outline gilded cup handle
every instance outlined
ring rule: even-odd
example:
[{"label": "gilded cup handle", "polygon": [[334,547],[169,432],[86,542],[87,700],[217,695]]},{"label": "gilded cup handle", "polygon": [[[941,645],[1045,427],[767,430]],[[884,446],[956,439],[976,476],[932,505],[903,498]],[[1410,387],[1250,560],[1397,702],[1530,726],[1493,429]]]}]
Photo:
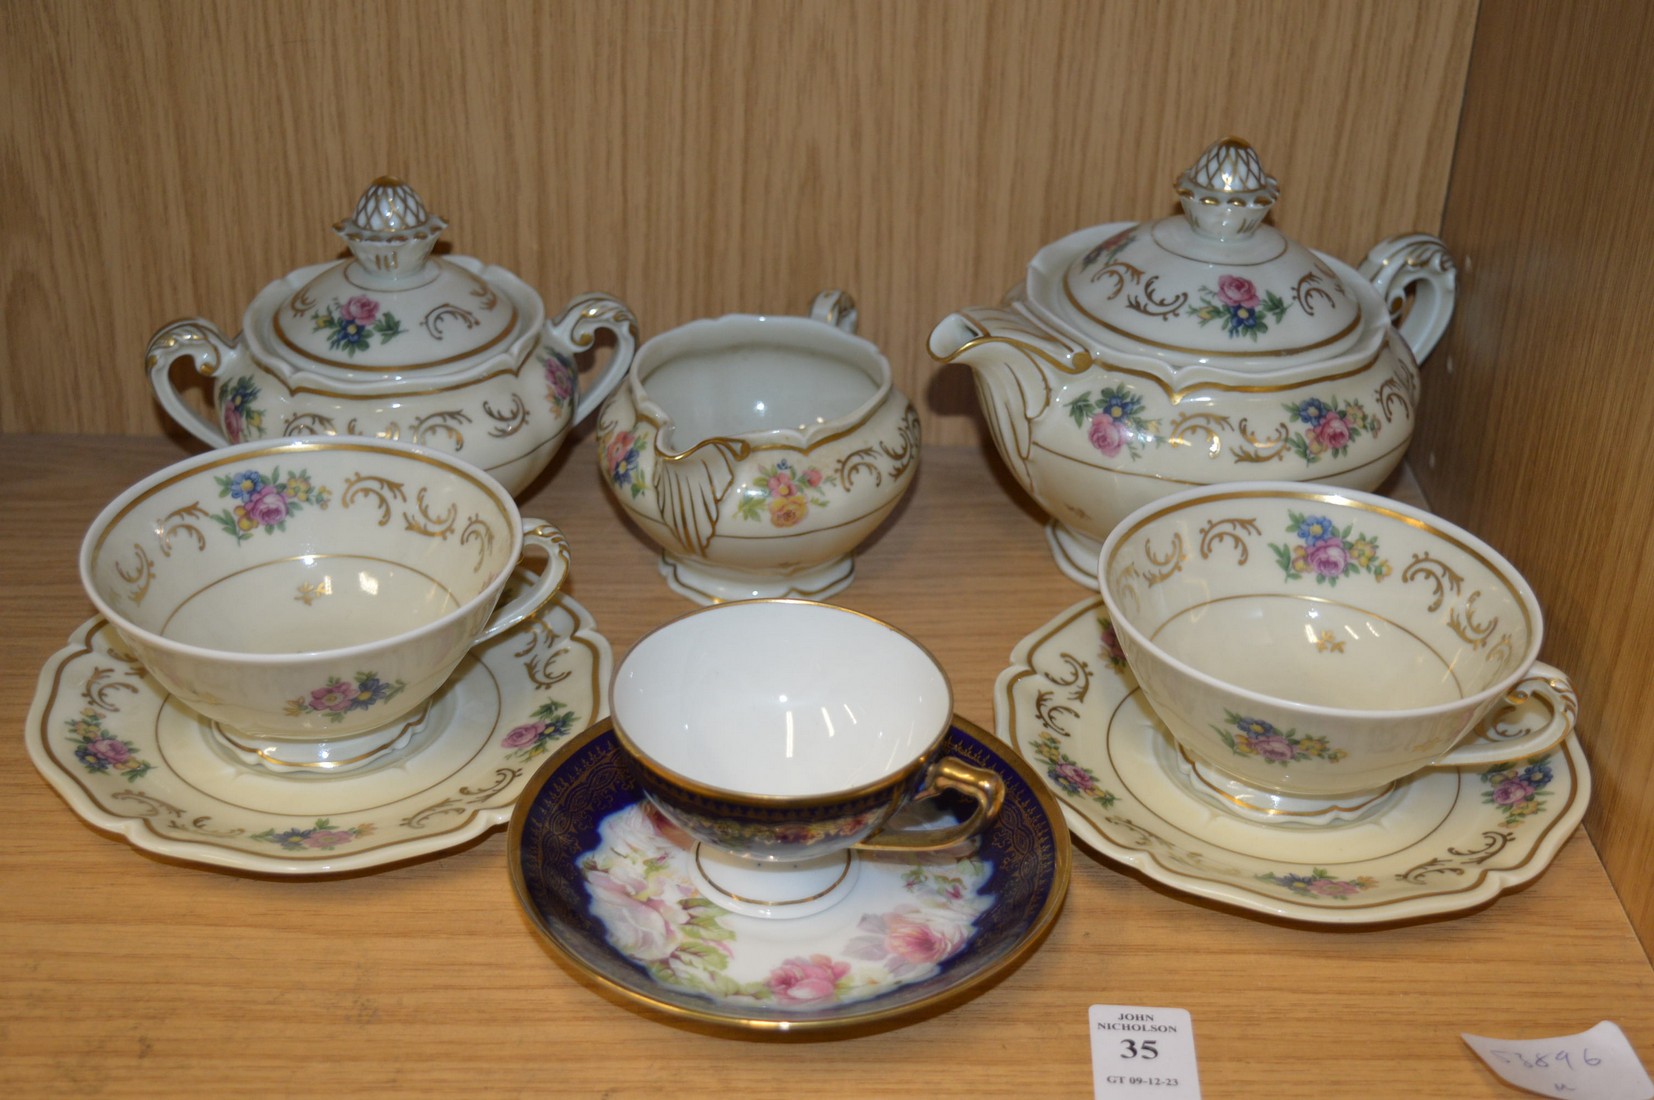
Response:
[{"label": "gilded cup handle", "polygon": [[484,628],[472,639],[472,646],[493,637],[539,612],[557,593],[566,579],[571,562],[567,541],[559,530],[544,520],[522,518],[524,556],[537,547],[548,559],[535,578],[520,592],[497,605]]},{"label": "gilded cup handle", "polygon": [[[1559,669],[1541,662],[1535,662],[1524,679],[1507,694],[1506,701],[1484,718],[1480,726],[1487,737],[1458,745],[1436,762],[1442,766],[1483,765],[1500,764],[1534,755],[1552,749],[1574,730],[1578,712],[1578,697],[1568,676]],[[1539,727],[1505,734],[1498,729],[1497,720],[1502,710],[1525,702],[1534,697],[1549,711],[1549,718]]]},{"label": "gilded cup handle", "polygon": [[967,820],[952,826],[936,829],[890,830],[876,834],[854,845],[856,849],[872,851],[934,851],[948,848],[981,832],[996,819],[1003,804],[1005,791],[1003,779],[991,770],[971,765],[953,755],[935,761],[928,770],[923,784],[914,797],[915,801],[931,798],[949,789],[970,796],[976,805]]},{"label": "gilded cup handle", "polygon": [[220,373],[225,363],[239,351],[214,324],[201,318],[191,318],[172,322],[158,330],[147,345],[145,365],[158,401],[178,425],[211,447],[224,447],[233,442],[216,422],[183,400],[171,377],[172,366],[180,360],[190,361],[201,375],[210,378]]}]

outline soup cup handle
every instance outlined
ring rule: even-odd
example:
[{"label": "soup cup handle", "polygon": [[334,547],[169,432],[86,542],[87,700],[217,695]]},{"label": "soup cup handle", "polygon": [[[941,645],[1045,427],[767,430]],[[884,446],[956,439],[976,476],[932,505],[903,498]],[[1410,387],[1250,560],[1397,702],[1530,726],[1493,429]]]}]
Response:
[{"label": "soup cup handle", "polygon": [[993,771],[968,764],[956,757],[950,756],[936,760],[930,767],[923,784],[914,797],[914,801],[930,798],[949,790],[958,791],[972,798],[976,804],[969,818],[952,826],[936,829],[890,830],[876,834],[854,845],[856,849],[872,851],[935,851],[950,847],[982,831],[997,817],[1004,800],[1004,784],[1002,778]]},{"label": "soup cup handle", "polygon": [[1482,727],[1490,739],[1458,745],[1436,763],[1441,766],[1500,764],[1549,750],[1566,738],[1574,729],[1578,708],[1578,698],[1569,677],[1562,671],[1542,662],[1535,662],[1524,679],[1508,693],[1502,709],[1521,704],[1531,697],[1537,697],[1550,712],[1549,720],[1534,729],[1523,729],[1508,735],[1501,734],[1494,725],[1499,713],[1498,708],[1483,719]]},{"label": "soup cup handle", "polygon": [[484,627],[471,641],[474,645],[493,637],[538,612],[557,592],[565,581],[570,564],[570,556],[566,539],[558,529],[545,521],[524,517],[522,521],[524,559],[530,549],[537,547],[544,552],[547,560],[537,577],[522,591],[497,606]]}]

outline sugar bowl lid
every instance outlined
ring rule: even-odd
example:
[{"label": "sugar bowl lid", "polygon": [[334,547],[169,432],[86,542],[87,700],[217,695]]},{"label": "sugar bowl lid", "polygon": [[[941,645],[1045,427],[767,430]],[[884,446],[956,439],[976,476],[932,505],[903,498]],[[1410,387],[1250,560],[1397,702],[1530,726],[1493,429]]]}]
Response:
[{"label": "sugar bowl lid", "polygon": [[1279,187],[1248,142],[1232,137],[1213,143],[1175,182],[1183,213],[1152,222],[1105,226],[1066,238],[1058,255],[1041,254],[1030,274],[1030,296],[1102,347],[1157,358],[1173,366],[1202,363],[1241,373],[1262,373],[1344,352],[1363,339],[1362,301],[1328,261],[1263,222],[1279,196]]},{"label": "sugar bowl lid", "polygon": [[454,368],[504,348],[518,328],[518,311],[514,299],[467,266],[431,253],[448,222],[428,211],[412,187],[388,175],[375,180],[360,197],[353,214],[334,225],[353,257],[324,266],[275,307],[269,322],[275,352],[298,366],[329,372],[401,373],[417,370]]}]

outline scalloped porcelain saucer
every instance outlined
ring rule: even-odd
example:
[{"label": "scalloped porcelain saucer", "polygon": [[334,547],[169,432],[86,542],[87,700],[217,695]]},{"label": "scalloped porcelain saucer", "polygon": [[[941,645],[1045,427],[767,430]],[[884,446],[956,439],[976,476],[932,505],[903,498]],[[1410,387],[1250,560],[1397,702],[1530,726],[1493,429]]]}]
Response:
[{"label": "scalloped porcelain saucer", "polygon": [[405,745],[383,760],[337,775],[284,774],[258,765],[225,744],[207,721],[166,694],[123,649],[120,638],[101,616],[85,622],[43,667],[24,736],[34,764],[77,814],[95,826],[120,833],[139,849],[187,861],[260,873],[303,876],[375,867],[452,848],[507,822],[530,773],[557,742],[606,716],[611,653],[588,612],[570,597],[560,596],[528,622],[473,650],[435,696]]},{"label": "scalloped porcelain saucer", "polygon": [[561,748],[529,782],[507,834],[509,871],[519,900],[544,941],[570,965],[628,999],[676,1017],[722,1026],[776,1032],[814,1031],[880,1022],[950,1002],[1014,965],[1035,948],[1057,915],[1069,883],[1072,845],[1055,802],[1033,772],[984,731],[956,717],[943,751],[1000,774],[1007,793],[998,819],[979,836],[948,850],[924,854],[861,853],[859,874],[843,899],[824,911],[785,920],[732,913],[707,900],[693,885],[693,841],[652,810],[609,723],[602,723]]},{"label": "scalloped porcelain saucer", "polygon": [[[1222,808],[1220,792],[1204,786],[1153,714],[1110,637],[1103,600],[1096,596],[1075,604],[1019,642],[995,687],[997,735],[1034,767],[1058,799],[1073,833],[1101,852],[1178,891],[1279,917],[1321,923],[1354,924],[1385,922],[1469,910],[1540,874],[1583,817],[1590,793],[1589,771],[1575,733],[1550,752],[1485,768],[1431,768],[1407,778],[1368,813],[1330,826],[1258,822]],[[1503,725],[1537,718],[1517,709]]]}]

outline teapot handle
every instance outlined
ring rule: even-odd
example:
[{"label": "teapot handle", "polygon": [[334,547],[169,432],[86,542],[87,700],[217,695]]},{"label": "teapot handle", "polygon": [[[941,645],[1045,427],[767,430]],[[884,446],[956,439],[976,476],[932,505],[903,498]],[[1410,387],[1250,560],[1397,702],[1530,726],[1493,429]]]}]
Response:
[{"label": "teapot handle", "polygon": [[578,424],[595,411],[622,380],[630,367],[637,345],[637,323],[629,308],[615,297],[599,293],[587,293],[571,299],[557,318],[548,324],[547,332],[549,337],[572,353],[591,348],[597,332],[607,330],[614,334],[616,343],[609,361],[578,386],[573,423]]},{"label": "teapot handle", "polygon": [[163,327],[151,338],[144,359],[152,387],[161,405],[178,425],[211,447],[225,447],[231,442],[217,423],[184,401],[171,379],[171,367],[181,359],[191,361],[200,374],[210,378],[217,375],[226,362],[239,353],[239,348],[226,339],[221,331],[209,321],[199,318],[191,318],[173,322]]},{"label": "teapot handle", "polygon": [[1400,334],[1412,350],[1416,361],[1422,363],[1443,335],[1452,316],[1456,294],[1456,269],[1451,255],[1442,241],[1430,234],[1414,233],[1389,238],[1374,246],[1360,267],[1361,274],[1371,280],[1384,298],[1392,318],[1400,316],[1408,291],[1413,292],[1413,303],[1399,327]]}]

